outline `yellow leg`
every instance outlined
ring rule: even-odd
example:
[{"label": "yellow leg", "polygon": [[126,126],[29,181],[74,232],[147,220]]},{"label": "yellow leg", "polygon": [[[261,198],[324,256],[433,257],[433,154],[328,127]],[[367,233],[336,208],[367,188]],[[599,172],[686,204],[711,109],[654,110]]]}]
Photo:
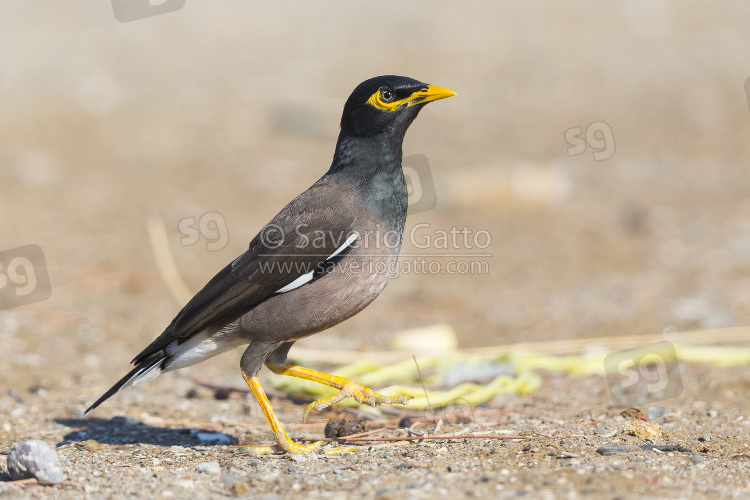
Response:
[{"label": "yellow leg", "polygon": [[303,416],[303,420],[311,409],[320,411],[348,397],[354,398],[357,402],[375,407],[379,404],[407,404],[411,396],[384,396],[343,377],[327,374],[311,369],[295,365],[280,365],[266,362],[266,366],[276,374],[287,375],[313,381],[336,388],[341,392],[333,396],[315,401],[306,407]]},{"label": "yellow leg", "polygon": [[[322,441],[318,441],[309,445],[303,445],[295,443],[288,435],[277,418],[269,401],[257,377],[248,377],[243,370],[242,373],[243,377],[256,398],[268,422],[277,442],[279,448],[288,453],[295,455],[306,455],[316,451],[325,443]],[[256,454],[270,453],[276,451],[273,446],[248,446]],[[356,450],[353,448],[335,448],[337,449],[321,450],[326,454],[336,454]]]}]

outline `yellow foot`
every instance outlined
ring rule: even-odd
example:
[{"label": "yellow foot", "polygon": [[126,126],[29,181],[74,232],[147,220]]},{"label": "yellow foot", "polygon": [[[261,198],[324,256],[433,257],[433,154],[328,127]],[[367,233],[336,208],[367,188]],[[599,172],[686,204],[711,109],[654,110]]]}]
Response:
[{"label": "yellow foot", "polygon": [[291,455],[300,456],[305,456],[316,452],[320,452],[327,455],[333,455],[357,451],[357,449],[352,447],[343,447],[324,449],[322,447],[325,443],[321,440],[308,445],[303,445],[290,440],[287,435],[288,442],[279,443],[275,445],[250,445],[245,447],[250,453],[258,455],[285,452]]},{"label": "yellow foot", "polygon": [[366,404],[374,407],[380,404],[407,404],[411,396],[385,396],[359,384],[351,380],[339,377],[335,377],[337,379],[332,385],[341,391],[336,395],[321,399],[309,404],[305,409],[303,415],[303,421],[305,420],[308,413],[313,409],[319,412],[340,401],[346,398],[351,397],[361,404]]},{"label": "yellow foot", "polygon": [[303,415],[303,421],[311,409],[320,411],[348,397],[354,398],[357,402],[375,407],[380,404],[407,404],[411,396],[384,396],[341,376],[332,375],[296,365],[282,365],[266,362],[266,364],[274,373],[286,375],[313,381],[338,389],[340,392],[336,395],[318,400],[307,406]]},{"label": "yellow foot", "polygon": [[320,451],[325,452],[329,450],[321,450],[321,448],[324,444],[324,442],[320,441],[307,445],[295,443],[287,435],[285,440],[283,437],[280,442],[275,445],[251,445],[246,447],[250,453],[258,455],[285,452],[294,455],[301,455],[303,456]]},{"label": "yellow foot", "polygon": [[243,372],[243,376],[257,399],[262,410],[277,441],[277,445],[273,446],[250,446],[246,447],[254,454],[262,454],[273,453],[279,451],[284,451],[295,456],[304,456],[319,451],[325,454],[338,454],[353,451],[357,449],[342,447],[343,448],[322,449],[324,442],[320,440],[309,445],[298,444],[291,440],[274,413],[269,401],[263,390],[257,377],[249,377]]}]

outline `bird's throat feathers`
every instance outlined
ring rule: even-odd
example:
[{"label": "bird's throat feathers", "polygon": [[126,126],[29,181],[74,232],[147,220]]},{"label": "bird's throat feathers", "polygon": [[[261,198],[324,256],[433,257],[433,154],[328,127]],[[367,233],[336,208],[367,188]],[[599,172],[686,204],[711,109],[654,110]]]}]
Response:
[{"label": "bird's throat feathers", "polygon": [[363,137],[347,135],[342,132],[339,137],[331,167],[328,173],[340,172],[356,176],[371,177],[378,172],[391,172],[395,174],[401,170],[403,136],[397,137],[383,137],[387,134],[370,137]]}]

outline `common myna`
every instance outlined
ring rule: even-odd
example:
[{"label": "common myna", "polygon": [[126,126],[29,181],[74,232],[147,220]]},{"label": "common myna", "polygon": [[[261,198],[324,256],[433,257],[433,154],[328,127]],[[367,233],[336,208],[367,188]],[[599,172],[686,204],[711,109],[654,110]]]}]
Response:
[{"label": "common myna", "polygon": [[[165,372],[186,367],[248,342],[240,364],[243,377],[259,402],[280,447],[290,454],[307,454],[320,447],[321,442],[306,446],[293,442],[278,421],[256,375],[264,364],[275,373],[311,380],[337,388],[338,395],[309,404],[318,411],[349,396],[366,405],[406,403],[408,397],[386,397],[347,379],[286,363],[287,353],[295,341],[334,326],[359,312],[378,296],[387,283],[400,250],[407,211],[407,187],[402,169],[402,143],[407,129],[426,103],[455,95],[453,91],[400,76],[378,76],[358,85],[345,103],[338,140],[330,169],[313,185],[283,208],[249,244],[249,249],[222,270],[186,304],[160,336],[132,360],[136,367],[86,410],[87,414],[123,387],[140,384]],[[257,452],[271,451],[272,447],[255,447]]]}]

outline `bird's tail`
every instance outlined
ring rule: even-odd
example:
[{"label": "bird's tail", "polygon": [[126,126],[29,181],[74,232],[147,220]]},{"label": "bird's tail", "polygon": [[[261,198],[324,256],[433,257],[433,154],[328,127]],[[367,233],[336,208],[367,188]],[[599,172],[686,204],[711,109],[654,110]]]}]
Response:
[{"label": "bird's tail", "polygon": [[142,360],[125,376],[120,380],[95,402],[82,414],[85,416],[98,406],[117,392],[130,385],[139,385],[144,382],[161,374],[164,370],[166,361],[169,357],[163,349],[154,353]]}]

